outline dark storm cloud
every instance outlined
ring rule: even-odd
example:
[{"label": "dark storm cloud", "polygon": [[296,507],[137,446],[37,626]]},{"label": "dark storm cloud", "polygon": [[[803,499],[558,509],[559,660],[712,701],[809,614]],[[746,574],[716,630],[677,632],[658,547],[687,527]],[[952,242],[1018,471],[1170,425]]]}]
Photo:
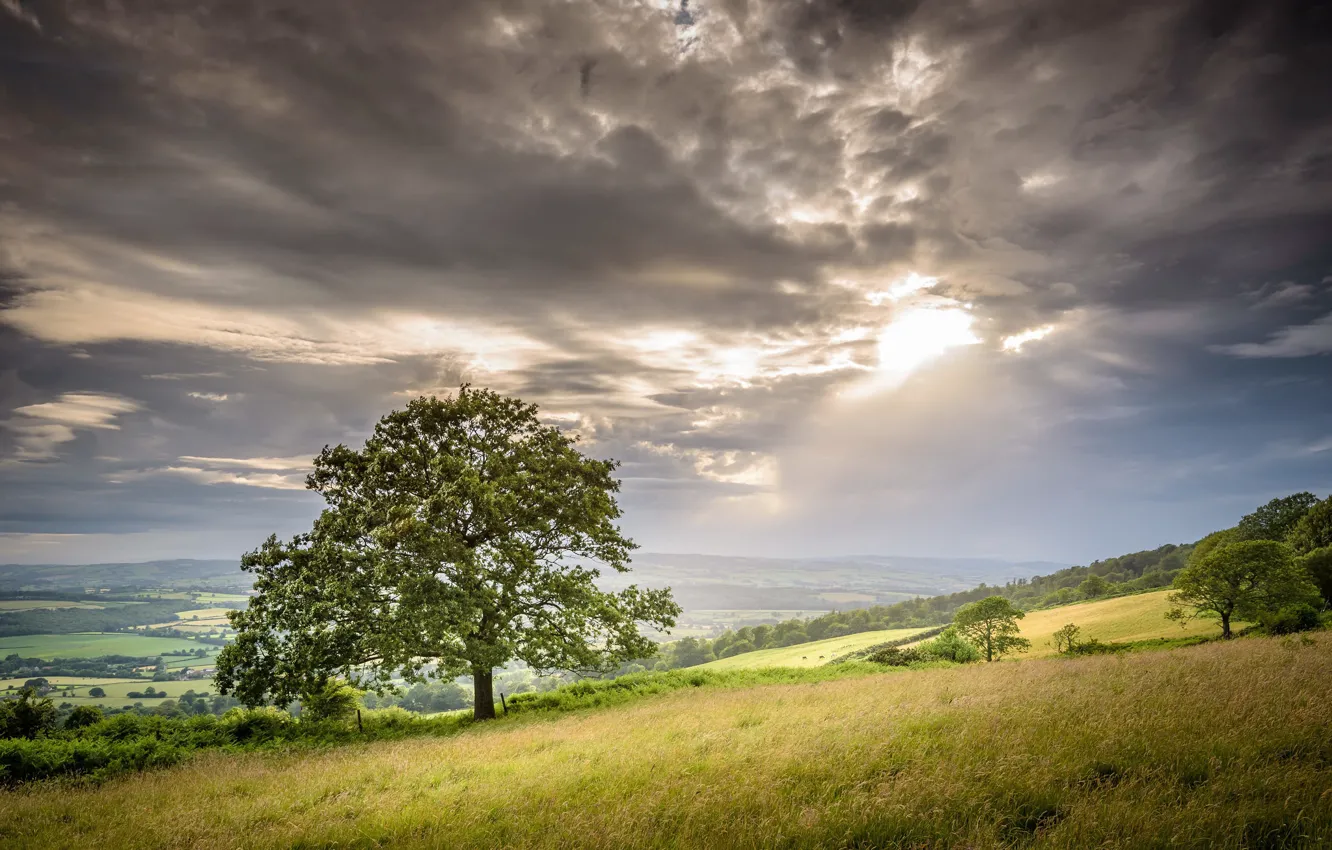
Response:
[{"label": "dark storm cloud", "polygon": [[[195,3],[52,1],[0,5],[0,477],[6,483],[0,530],[22,533],[171,529],[296,523],[313,509],[289,460],[365,434],[376,416],[414,393],[445,391],[466,376],[533,399],[598,453],[625,459],[626,498],[664,516],[730,505],[680,532],[698,545],[733,546],[717,528],[759,529],[772,510],[793,536],[781,545],[845,549],[808,517],[843,499],[901,507],[901,520],[859,540],[872,548],[946,532],[948,519],[912,505],[964,489],[978,501],[1014,489],[1031,495],[1031,514],[1005,520],[1030,530],[1060,477],[1034,468],[1057,462],[1091,480],[1112,465],[1159,464],[1201,442],[1230,456],[1250,442],[1279,447],[1249,464],[1212,465],[1189,481],[1226,493],[1331,485],[1332,452],[1299,452],[1332,431],[1313,356],[1331,350],[1326,318],[1332,311],[1332,105],[1332,14],[1314,2],[969,3],[864,0],[552,3],[533,0]],[[949,393],[912,380],[867,412],[830,401],[882,366],[876,336],[910,309],[966,311],[979,344],[939,369]],[[997,351],[1003,337],[1049,324],[1053,333],[1015,356]],[[939,279],[904,300],[888,293],[911,272]],[[647,520],[648,533],[673,538],[676,526]],[[1071,548],[1007,553],[1068,558]],[[870,417],[874,427],[851,427],[835,417]]]}]

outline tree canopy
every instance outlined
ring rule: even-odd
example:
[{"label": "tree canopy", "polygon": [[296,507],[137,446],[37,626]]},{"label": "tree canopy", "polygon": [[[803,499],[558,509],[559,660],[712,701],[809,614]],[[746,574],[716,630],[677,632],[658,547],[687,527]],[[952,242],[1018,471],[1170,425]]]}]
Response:
[{"label": "tree canopy", "polygon": [[1176,578],[1170,600],[1174,607],[1169,615],[1173,619],[1184,619],[1205,615],[1220,618],[1223,636],[1229,638],[1232,634],[1232,619],[1255,620],[1264,613],[1276,611],[1286,605],[1310,601],[1317,593],[1306,569],[1296,561],[1289,545],[1265,539],[1224,543],[1211,548],[1192,558],[1187,566]]},{"label": "tree canopy", "polygon": [[603,566],[626,573],[633,544],[618,529],[616,462],[583,456],[572,437],[540,422],[536,406],[465,385],[452,398],[419,398],[382,418],[363,448],[326,447],[316,459],[306,485],[323,496],[328,504],[310,532],[283,543],[273,536],[241,562],[255,576],[256,595],[246,610],[230,614],[238,637],[218,655],[218,688],[252,705],[270,701],[280,704],[321,692],[333,676],[383,693],[397,676],[410,681],[472,675],[477,719],[494,717],[493,670],[516,658],[539,670],[605,671],[622,661],[651,656],[656,646],[638,631],[639,623],[669,629],[679,611],[668,589],[603,592],[595,583]]},{"label": "tree canopy", "polygon": [[1300,521],[1319,500],[1313,493],[1301,492],[1289,496],[1273,499],[1241,519],[1236,528],[1242,538],[1248,540],[1262,540],[1285,541],[1292,531]]},{"label": "tree canopy", "polygon": [[1286,540],[1298,554],[1306,554],[1317,549],[1332,546],[1332,495],[1311,507],[1299,520],[1290,531]]},{"label": "tree canopy", "polygon": [[1014,652],[1026,652],[1030,647],[1030,641],[1019,636],[1020,628],[1017,621],[1025,617],[1025,612],[1013,605],[1007,598],[995,595],[963,606],[955,613],[954,626],[963,636],[976,645],[985,656],[988,662]]}]

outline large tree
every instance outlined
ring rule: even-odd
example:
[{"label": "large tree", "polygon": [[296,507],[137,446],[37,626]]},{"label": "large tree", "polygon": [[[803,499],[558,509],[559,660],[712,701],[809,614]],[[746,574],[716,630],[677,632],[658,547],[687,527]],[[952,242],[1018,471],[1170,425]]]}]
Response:
[{"label": "large tree", "polygon": [[1317,587],[1322,598],[1324,606],[1332,606],[1332,546],[1327,546],[1308,553],[1298,558],[1301,564]]},{"label": "large tree", "polygon": [[957,610],[954,616],[954,626],[965,638],[977,646],[989,662],[1013,652],[1026,652],[1030,647],[1030,641],[1019,636],[1020,628],[1017,621],[1024,617],[1025,613],[1004,597],[995,595],[963,606]]},{"label": "large tree", "polygon": [[273,536],[241,562],[255,577],[256,595],[246,610],[230,615],[239,635],[218,657],[217,686],[248,704],[284,703],[321,691],[334,676],[383,693],[395,677],[412,681],[470,675],[474,683],[474,717],[494,717],[493,670],[516,658],[539,670],[607,671],[622,661],[650,656],[656,646],[638,631],[639,623],[669,629],[680,610],[667,589],[606,592],[596,587],[601,565],[626,573],[633,544],[617,529],[615,462],[592,459],[580,453],[573,438],[540,422],[535,405],[465,386],[451,398],[420,398],[382,418],[363,448],[325,447],[306,483],[328,503],[311,532],[284,543]]},{"label": "large tree", "polygon": [[1301,492],[1289,496],[1273,499],[1241,519],[1236,528],[1242,538],[1249,540],[1261,540],[1284,541],[1300,521],[1319,500],[1313,493]]},{"label": "large tree", "polygon": [[1286,605],[1310,601],[1318,594],[1305,568],[1296,561],[1289,546],[1270,540],[1250,540],[1220,544],[1190,558],[1189,564],[1176,576],[1174,583],[1175,592],[1168,597],[1173,606],[1167,616],[1180,621],[1200,616],[1215,616],[1221,621],[1223,638],[1232,637],[1232,620],[1252,620],[1266,612],[1275,612]]}]

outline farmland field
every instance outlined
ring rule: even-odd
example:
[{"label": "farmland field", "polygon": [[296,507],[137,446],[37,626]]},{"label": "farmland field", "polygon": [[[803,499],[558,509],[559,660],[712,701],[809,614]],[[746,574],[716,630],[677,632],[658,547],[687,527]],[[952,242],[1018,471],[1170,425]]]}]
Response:
[{"label": "farmland field", "polygon": [[20,599],[18,600],[0,600],[0,613],[31,610],[48,610],[73,608],[80,609],[103,609],[107,605],[67,600],[38,600]]},{"label": "farmland field", "polygon": [[317,753],[203,755],[178,767],[84,787],[53,784],[0,794],[0,833],[9,847],[232,848],[367,846],[567,848],[898,847],[1039,848],[1128,847],[1315,847],[1332,845],[1332,717],[1324,709],[1332,676],[1332,635],[1323,633],[1310,642],[1248,639],[1164,652],[886,673],[805,684],[731,688],[688,688],[622,705],[552,718],[518,715],[454,735],[340,747]]},{"label": "farmland field", "polygon": [[1165,613],[1169,609],[1168,590],[1092,601],[1030,612],[1020,622],[1022,636],[1032,641],[1031,658],[1056,654],[1050,643],[1051,634],[1064,625],[1071,623],[1081,627],[1080,640],[1096,639],[1106,642],[1124,642],[1154,639],[1220,635],[1220,626],[1213,620],[1193,620],[1182,625],[1165,619]]},{"label": "farmland field", "polygon": [[772,666],[785,667],[813,667],[828,663],[837,656],[880,643],[901,639],[922,632],[926,629],[895,629],[859,633],[786,647],[767,649],[737,655],[699,665],[700,669],[724,670],[739,669],[749,669]]},{"label": "farmland field", "polygon": [[92,658],[109,655],[144,657],[156,656],[168,651],[197,649],[201,644],[186,639],[155,637],[123,633],[77,633],[69,634],[24,635],[0,638],[0,656],[16,653],[22,656],[47,659],[60,658]]}]

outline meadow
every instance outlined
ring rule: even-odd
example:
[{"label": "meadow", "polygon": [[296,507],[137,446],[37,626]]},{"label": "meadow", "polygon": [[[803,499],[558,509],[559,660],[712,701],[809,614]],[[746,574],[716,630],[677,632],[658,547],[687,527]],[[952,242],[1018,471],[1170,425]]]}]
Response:
[{"label": "meadow", "polygon": [[745,688],[684,688],[603,708],[558,715],[523,713],[444,737],[345,746],[318,752],[207,754],[174,768],[125,777],[92,787],[40,783],[0,794],[0,841],[10,847],[236,848],[301,847],[846,847],[1314,847],[1332,842],[1332,636],[1324,632],[1309,638],[1251,638],[1160,652],[903,671]]},{"label": "meadow", "polygon": [[1220,626],[1215,620],[1199,619],[1178,623],[1165,619],[1170,591],[1158,591],[1091,601],[1028,612],[1020,622],[1022,636],[1032,642],[1029,658],[1056,654],[1050,638],[1056,630],[1069,623],[1080,626],[1080,641],[1095,639],[1107,643],[1124,643],[1148,640],[1220,636]]},{"label": "meadow", "polygon": [[881,643],[897,640],[928,630],[924,628],[871,631],[783,647],[743,653],[709,662],[690,669],[725,670],[752,669],[767,667],[815,667],[826,664],[841,655]]},{"label": "meadow", "polygon": [[106,605],[79,601],[61,600],[7,599],[0,601],[0,613],[16,611],[37,610],[50,610],[74,608],[81,609],[104,609]]},{"label": "meadow", "polygon": [[186,639],[149,636],[125,633],[75,633],[71,634],[40,634],[0,637],[0,656],[16,653],[26,658],[93,658],[111,655],[142,657],[158,656],[165,652],[198,649],[202,644]]}]

